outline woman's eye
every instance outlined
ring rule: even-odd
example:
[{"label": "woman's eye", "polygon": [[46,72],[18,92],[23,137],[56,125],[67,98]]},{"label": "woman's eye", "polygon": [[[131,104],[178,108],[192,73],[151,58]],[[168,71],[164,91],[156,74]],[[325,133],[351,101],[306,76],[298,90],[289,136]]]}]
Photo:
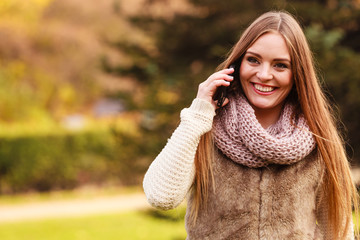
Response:
[{"label": "woman's eye", "polygon": [[285,64],[283,63],[282,63],[279,63],[275,64],[276,69],[277,68],[279,68],[284,69],[289,67]]},{"label": "woman's eye", "polygon": [[248,57],[247,60],[248,62],[253,63],[259,63],[256,58],[252,57]]}]

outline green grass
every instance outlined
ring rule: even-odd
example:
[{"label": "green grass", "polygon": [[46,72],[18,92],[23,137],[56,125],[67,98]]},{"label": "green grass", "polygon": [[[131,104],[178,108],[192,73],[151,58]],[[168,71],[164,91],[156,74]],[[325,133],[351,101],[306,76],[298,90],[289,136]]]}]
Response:
[{"label": "green grass", "polygon": [[[39,220],[0,223],[0,240],[104,240],[102,239],[111,240],[129,240],[178,240],[187,238],[184,225],[185,205],[182,205],[174,210],[166,211],[161,211],[152,209],[141,211],[134,211],[121,213],[103,214],[79,217],[58,218]],[[0,196],[0,205],[18,205],[32,203],[50,202],[54,200],[74,200],[95,198],[101,196],[125,195],[136,193],[142,191],[140,187],[93,187],[89,186],[83,188],[71,191],[55,191],[47,193],[38,193]]]},{"label": "green grass", "polygon": [[166,212],[162,211],[152,210],[122,213],[116,214],[107,214],[92,216],[73,218],[67,218],[20,222],[12,223],[0,223],[0,239],[3,240],[92,240],[113,240],[125,239],[128,240],[178,240],[187,238],[184,226],[184,220],[185,206],[180,208]]}]

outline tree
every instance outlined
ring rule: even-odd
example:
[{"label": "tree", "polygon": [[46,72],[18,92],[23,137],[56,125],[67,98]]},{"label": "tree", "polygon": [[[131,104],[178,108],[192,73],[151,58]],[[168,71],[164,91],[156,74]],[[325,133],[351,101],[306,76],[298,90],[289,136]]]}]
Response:
[{"label": "tree", "polygon": [[[164,138],[172,131],[178,122],[178,111],[189,104],[196,94],[197,85],[208,77],[222,61],[232,45],[237,41],[242,31],[252,20],[265,11],[276,9],[285,9],[298,17],[305,30],[317,61],[324,86],[330,98],[339,105],[341,117],[349,131],[349,141],[354,150],[353,157],[360,161],[360,126],[358,122],[360,102],[356,96],[357,91],[360,87],[358,70],[360,66],[358,50],[360,46],[354,39],[360,39],[359,26],[360,11],[355,1],[279,1],[274,4],[267,1],[234,1],[193,0],[186,3],[191,7],[191,11],[179,12],[164,16],[153,16],[152,6],[161,4],[166,7],[169,1],[163,0],[147,0],[143,10],[128,18],[134,28],[140,29],[154,40],[156,51],[150,52],[136,44],[117,42],[118,50],[124,52],[134,59],[132,66],[115,66],[110,67],[104,62],[107,72],[111,74],[132,75],[146,90],[144,100],[136,105],[137,109],[150,110],[154,119],[163,119],[162,123],[150,130],[149,134],[153,135],[159,131],[163,135],[156,135]],[[174,96],[173,101],[163,102],[158,94],[170,93]]]}]

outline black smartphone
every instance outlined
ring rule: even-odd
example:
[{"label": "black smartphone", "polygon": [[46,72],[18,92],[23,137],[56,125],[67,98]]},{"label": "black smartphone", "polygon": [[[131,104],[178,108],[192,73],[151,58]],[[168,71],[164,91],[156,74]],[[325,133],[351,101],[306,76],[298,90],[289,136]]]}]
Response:
[{"label": "black smartphone", "polygon": [[[222,107],[223,104],[227,96],[227,87],[225,86],[222,86],[218,87],[213,97],[213,100],[216,101],[216,100],[218,101],[217,104],[218,107]],[[233,82],[235,80],[236,72],[237,72],[237,68],[235,64],[231,64],[229,68],[234,68],[234,72],[231,74],[230,75],[234,77],[234,78]]]}]

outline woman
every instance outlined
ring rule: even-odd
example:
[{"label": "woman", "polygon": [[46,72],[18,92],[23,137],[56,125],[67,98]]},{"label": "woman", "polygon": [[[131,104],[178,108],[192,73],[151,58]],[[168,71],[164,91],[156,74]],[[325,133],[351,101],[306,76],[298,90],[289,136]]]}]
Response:
[{"label": "woman", "polygon": [[[213,74],[204,82],[199,85],[198,93],[191,106],[181,111],[181,122],[164,148],[151,165],[145,176],[143,186],[148,200],[153,206],[163,209],[175,208],[189,193],[186,218],[186,227],[189,239],[353,239],[352,212],[352,203],[357,210],[357,193],[351,178],[349,167],[342,140],[337,132],[330,108],[322,92],[315,73],[313,61],[306,39],[300,26],[290,14],[283,12],[268,12],[256,19],[244,32],[224,63],[220,66],[221,70]],[[226,86],[228,90],[228,97],[219,109],[213,95],[219,86]],[[235,68],[229,68],[230,64],[235,64]]]}]

